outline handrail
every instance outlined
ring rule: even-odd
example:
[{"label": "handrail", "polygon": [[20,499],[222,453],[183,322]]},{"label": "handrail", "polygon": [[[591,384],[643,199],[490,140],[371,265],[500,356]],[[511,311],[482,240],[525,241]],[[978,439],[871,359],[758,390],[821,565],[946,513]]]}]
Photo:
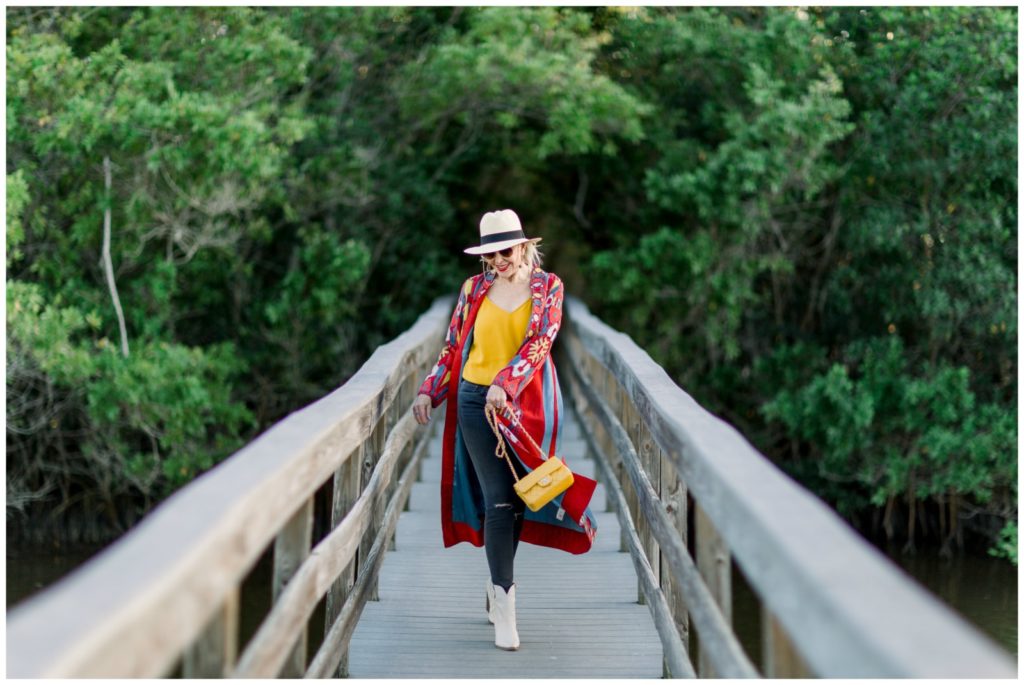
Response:
[{"label": "handrail", "polygon": [[[661,583],[683,593],[691,607],[703,601],[693,593],[691,572],[671,561],[673,544],[661,548],[650,528],[660,529],[654,507],[669,508],[669,503],[654,497],[628,463],[637,458],[623,453],[622,436],[593,405],[598,399],[636,418],[633,442],[649,442],[661,452],[660,483],[673,476],[683,483],[695,502],[697,566],[721,603],[728,603],[728,560],[733,557],[764,606],[770,677],[793,675],[804,669],[819,677],[1016,677],[1016,665],[1007,653],[915,583],[855,533],[832,510],[781,472],[730,426],[694,402],[634,341],[595,318],[581,301],[567,297],[567,324],[563,331],[574,383],[569,385],[575,403],[601,446],[605,461],[623,464],[619,479],[633,493],[630,512],[653,559],[668,556],[670,571]],[[694,612],[699,639],[716,639]],[[702,647],[700,675],[714,674],[715,664],[705,661]],[[596,394],[574,387],[582,382],[598,389]],[[675,616],[677,625],[685,624],[690,616]],[[787,674],[784,660],[794,664]],[[665,544],[664,529],[657,535]]]},{"label": "handrail", "polygon": [[[195,663],[213,663],[217,671],[193,675],[219,676],[232,673],[237,636],[222,633],[237,630],[238,588],[248,572],[275,537],[283,550],[300,550],[299,559],[276,559],[275,587],[285,587],[290,578],[307,578],[313,571],[303,569],[308,557],[312,499],[320,487],[334,477],[336,488],[354,486],[337,477],[350,469],[351,455],[366,452],[372,466],[389,430],[399,421],[393,404],[402,410],[435,357],[451,312],[451,298],[439,298],[406,333],[381,346],[347,383],[326,396],[280,421],[233,455],[169,498],[114,544],[55,585],[10,610],[7,617],[8,677],[162,677],[213,628],[215,643],[227,652]],[[389,532],[381,506],[374,506],[367,547]],[[390,512],[407,488],[391,483]],[[423,431],[401,430],[406,444]],[[349,523],[346,528],[358,536],[366,527]],[[360,583],[372,585],[364,564]],[[411,452],[421,452],[423,437]],[[307,569],[322,563],[315,558]]]},{"label": "handrail", "polygon": [[[119,541],[54,586],[8,611],[8,677],[156,677],[168,674],[181,659],[186,677],[344,676],[348,645],[365,602],[375,596],[377,576],[428,439],[404,410],[435,355],[450,313],[451,298],[439,298],[410,330],[380,348],[344,386],[288,417],[162,504]],[[734,559],[762,603],[767,675],[841,677],[1015,677],[1016,665],[1006,653],[897,570],[823,504],[774,467],[734,429],[699,406],[632,340],[597,320],[576,298],[569,298],[560,354],[568,352],[566,386],[602,472],[637,573],[641,599],[650,606],[671,677],[759,675],[731,630],[729,568]],[[271,543],[275,551],[274,605],[239,660],[237,653],[240,586],[245,576]],[[330,532],[311,550],[314,497],[327,484],[334,490]],[[325,639],[310,664],[306,665],[306,624],[327,592]],[[691,618],[699,641],[699,660],[693,664],[688,649]],[[692,496],[694,530],[688,530],[687,507]]]},{"label": "handrail", "polygon": [[402,509],[409,496],[421,455],[424,451],[427,441],[423,441],[417,449],[417,454],[403,472],[397,484],[396,493],[388,505],[383,517],[381,529],[365,559],[363,575],[359,578],[330,628],[322,644],[305,673],[305,678],[329,678],[336,672],[343,657],[346,653],[362,608],[369,596],[372,585],[379,573],[384,557],[384,545],[393,535]]},{"label": "handrail", "polygon": [[[621,485],[612,474],[612,470],[593,439],[593,426],[584,418],[585,431],[584,436],[594,455],[603,475],[611,502],[619,520],[621,530],[639,580],[640,590],[651,611],[662,646],[665,663],[670,676],[680,678],[697,678],[696,673],[688,656],[684,638],[676,630],[671,608],[662,591],[651,561],[646,555],[629,510],[629,505]],[[585,383],[574,366],[570,366],[573,372],[573,388]],[[719,611],[717,618],[724,623]],[[716,606],[711,611],[718,611]]]},{"label": "handrail", "polygon": [[[410,440],[417,427],[411,413],[406,413],[389,435],[383,452],[370,480],[352,508],[339,525],[312,549],[309,557],[298,569],[246,648],[232,677],[253,678],[272,678],[280,672],[297,637],[315,609],[319,601],[356,554],[361,539],[371,523],[374,501],[380,497],[389,483],[402,449]],[[427,442],[421,439],[420,446]]]},{"label": "handrail", "polygon": [[[575,359],[571,359],[569,367],[573,381],[570,387],[583,393],[588,407],[596,415],[584,420],[593,427],[601,426],[608,431],[636,492],[640,496],[639,507],[643,518],[650,522],[661,552],[675,576],[683,586],[689,600],[689,611],[700,628],[717,676],[725,678],[744,678],[757,677],[757,673],[708,589],[699,579],[698,572],[685,547],[685,543],[672,526],[664,507],[659,506],[658,497],[625,430],[617,418],[584,377]],[[614,496],[615,506],[622,528],[628,532],[630,550],[635,563],[648,570],[652,567],[638,538],[622,485],[611,474],[611,467],[594,438],[596,431],[588,430],[584,434],[594,453],[600,461],[607,476],[607,486]],[[683,664],[676,654],[682,641],[672,621],[656,616],[669,670],[673,677],[697,677],[688,659]],[[659,614],[667,610],[668,604],[655,578],[654,582],[643,582],[643,591],[648,604]],[[643,578],[649,574],[637,573]]]}]

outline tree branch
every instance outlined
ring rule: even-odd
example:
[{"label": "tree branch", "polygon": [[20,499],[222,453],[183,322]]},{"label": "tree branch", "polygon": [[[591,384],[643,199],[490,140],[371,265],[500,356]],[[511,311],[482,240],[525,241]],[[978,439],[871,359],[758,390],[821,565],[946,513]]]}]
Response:
[{"label": "tree branch", "polygon": [[118,318],[120,331],[122,352],[124,357],[128,357],[129,349],[125,321],[115,282],[110,252],[111,232],[111,176],[109,156],[105,156],[103,163],[105,180],[106,200],[104,213],[103,258],[103,264],[109,289]]},{"label": "tree branch", "polygon": [[573,209],[575,217],[580,225],[588,230],[591,226],[590,222],[583,213],[584,205],[589,184],[589,179],[585,170],[581,166],[579,169],[579,182]]}]

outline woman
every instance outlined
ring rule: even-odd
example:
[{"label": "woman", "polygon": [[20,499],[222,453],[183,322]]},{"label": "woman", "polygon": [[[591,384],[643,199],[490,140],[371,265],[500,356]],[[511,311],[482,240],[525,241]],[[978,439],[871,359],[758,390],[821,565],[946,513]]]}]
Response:
[{"label": "woman", "polygon": [[[495,646],[512,651],[520,647],[515,615],[514,557],[520,540],[579,554],[589,551],[597,528],[587,507],[597,483],[577,474],[571,487],[537,512],[529,511],[513,489],[515,480],[507,462],[496,456],[497,438],[484,413],[487,404],[498,410],[499,429],[507,437],[508,451],[520,479],[555,451],[563,407],[550,349],[561,324],[563,289],[559,277],[542,270],[536,239],[526,238],[516,212],[507,209],[485,214],[480,223],[480,244],[464,251],[482,257],[484,271],[463,283],[439,359],[423,383],[413,406],[414,418],[423,425],[430,420],[431,410],[447,399],[443,445],[441,491],[443,540],[446,548],[463,541],[485,548],[490,574],[487,589],[488,618],[495,624]],[[544,453],[525,447],[529,442],[515,437],[524,430]]]}]

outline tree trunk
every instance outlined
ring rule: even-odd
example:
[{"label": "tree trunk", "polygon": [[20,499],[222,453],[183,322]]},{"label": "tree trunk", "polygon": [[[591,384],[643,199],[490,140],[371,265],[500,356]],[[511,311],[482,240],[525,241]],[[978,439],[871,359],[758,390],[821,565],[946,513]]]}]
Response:
[{"label": "tree trunk", "polygon": [[104,232],[103,237],[102,259],[108,285],[119,323],[122,353],[124,357],[128,357],[129,349],[125,321],[117,291],[110,252],[111,234],[111,173],[109,156],[105,156],[103,161],[106,197],[103,227]]}]

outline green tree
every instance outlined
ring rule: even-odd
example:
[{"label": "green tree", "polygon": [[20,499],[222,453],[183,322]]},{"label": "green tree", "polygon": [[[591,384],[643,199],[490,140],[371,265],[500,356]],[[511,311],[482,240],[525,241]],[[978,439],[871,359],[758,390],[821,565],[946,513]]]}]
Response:
[{"label": "green tree", "polygon": [[[16,180],[13,208],[18,229],[8,234],[8,511],[45,518],[103,513],[114,530],[123,529],[157,500],[240,445],[251,416],[234,394],[233,384],[242,369],[222,323],[231,295],[224,282],[243,265],[237,248],[247,241],[265,240],[267,225],[258,209],[288,159],[287,148],[306,131],[300,109],[284,101],[287,90],[302,79],[308,52],[285,35],[271,16],[247,10],[81,9],[19,9],[8,13],[8,177]],[[112,254],[133,353],[125,359],[107,343],[116,321],[99,263],[103,212],[109,207],[112,217]],[[108,197],[101,170],[105,158],[112,161],[112,190]],[[58,508],[44,506],[51,492],[60,492]]]},{"label": "green tree", "polygon": [[989,8],[637,9],[605,17],[616,38],[606,48],[603,65],[658,109],[644,146],[604,171],[601,216],[616,228],[589,263],[600,288],[590,290],[598,312],[627,330],[700,400],[733,422],[782,465],[849,516],[884,504],[887,534],[894,537],[897,503],[905,507],[902,532],[912,545],[922,510],[939,511],[935,537],[947,544],[961,540],[960,515],[990,540],[1016,515],[1016,297],[1016,110],[1015,11]]},{"label": "green tree", "polygon": [[[450,293],[475,263],[463,253],[484,210],[514,206],[569,288],[652,353],[687,390],[854,521],[880,510],[887,535],[961,543],[961,518],[997,553],[1016,557],[1016,12],[1009,8],[433,8],[109,8],[17,8],[8,11],[8,522],[51,513],[138,512],[284,415],[342,383],[376,347],[403,329],[440,293]],[[100,259],[105,211],[111,214],[111,255],[132,349],[127,359],[110,344],[119,326]],[[103,168],[110,159],[111,191],[105,190]]]}]

